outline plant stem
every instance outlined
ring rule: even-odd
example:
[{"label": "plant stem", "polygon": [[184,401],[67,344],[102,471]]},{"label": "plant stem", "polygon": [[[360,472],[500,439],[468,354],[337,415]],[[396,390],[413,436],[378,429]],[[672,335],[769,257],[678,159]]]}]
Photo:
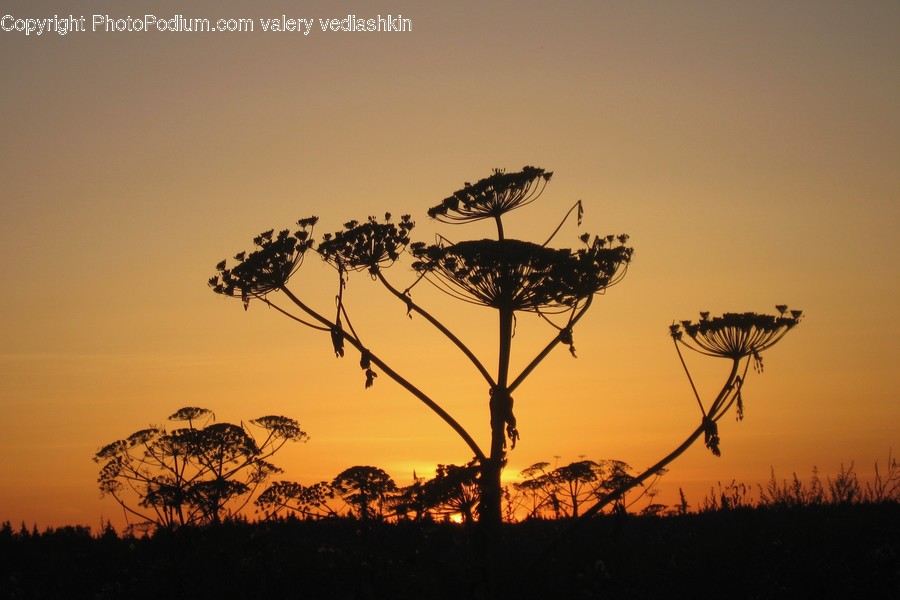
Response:
[{"label": "plant stem", "polygon": [[538,557],[533,567],[542,561],[567,536],[574,532],[580,523],[600,513],[604,507],[620,498],[631,489],[641,484],[648,479],[658,474],[672,462],[679,457],[705,433],[707,419],[713,420],[721,416],[714,413],[720,406],[722,399],[726,397],[733,387],[739,364],[741,359],[735,359],[727,381],[718,395],[710,410],[709,414],[693,432],[676,448],[669,454],[639,475],[624,482],[619,486],[598,499],[597,503],[576,519],[553,540]]},{"label": "plant stem", "polygon": [[[366,349],[356,337],[344,333],[344,339],[357,349],[360,353],[369,352],[370,360],[392,379],[431,409],[435,413],[456,432],[469,447],[477,459],[482,460],[486,458],[483,452],[468,432],[451,416],[427,395],[391,368],[372,352]],[[311,317],[318,321],[330,330],[336,325],[308,307],[286,288],[281,288],[288,298]]]},{"label": "plant stem", "polygon": [[489,386],[494,387],[495,383],[489,372],[467,346],[456,336],[433,316],[411,300],[411,298],[398,290],[390,284],[379,269],[377,276],[386,289],[399,299],[403,301],[409,309],[424,317],[431,324],[443,334],[455,345],[460,349],[486,380]]},{"label": "plant stem", "polygon": [[[561,330],[516,378],[507,388],[510,393],[516,389],[531,373],[550,352],[561,342],[563,333]],[[570,321],[567,328],[570,329],[579,321],[589,308],[593,301],[593,296],[589,296],[583,306],[578,312]]]}]

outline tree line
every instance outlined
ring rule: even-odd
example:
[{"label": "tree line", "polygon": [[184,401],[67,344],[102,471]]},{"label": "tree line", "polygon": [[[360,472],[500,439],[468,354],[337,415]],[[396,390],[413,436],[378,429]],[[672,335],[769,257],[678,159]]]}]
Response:
[{"label": "tree line", "polygon": [[[174,529],[188,525],[207,525],[245,516],[252,503],[260,519],[275,519],[289,516],[306,519],[348,516],[362,521],[441,520],[471,524],[478,520],[480,470],[476,460],[463,465],[438,464],[433,478],[414,476],[411,485],[400,486],[380,467],[360,465],[345,469],[331,480],[308,484],[272,479],[282,471],[271,458],[289,442],[307,442],[308,435],[294,418],[271,415],[236,424],[216,421],[213,411],[198,407],[183,407],[167,418],[175,427],[151,426],[102,447],[93,458],[100,466],[98,481],[101,495],[114,499],[124,512],[132,530]],[[524,480],[502,487],[504,519],[577,517],[581,507],[592,503],[606,493],[631,481],[635,473],[622,460],[581,460],[553,468],[546,462],[536,463],[520,473]],[[640,487],[634,498],[620,497],[609,509],[621,513],[640,498],[654,498],[653,483]]]},{"label": "tree line", "polygon": [[[437,465],[434,478],[415,477],[410,485],[400,486],[381,467],[358,465],[343,470],[331,480],[310,484],[272,479],[282,471],[271,459],[288,442],[306,442],[309,438],[295,419],[271,415],[240,424],[217,423],[211,409],[184,406],[167,418],[179,426],[171,430],[161,426],[148,427],[101,448],[94,457],[101,464],[99,480],[102,495],[112,497],[129,517],[131,531],[171,530],[188,525],[206,525],[246,517],[252,504],[258,519],[351,517],[365,523],[372,521],[451,521],[470,525],[478,520],[480,470],[475,460],[463,465]],[[557,467],[541,461],[520,472],[522,480],[502,487],[504,521],[577,518],[613,490],[633,487],[633,493],[620,495],[606,507],[606,513],[687,514],[690,505],[682,492],[680,502],[672,507],[656,502],[657,482],[663,473],[642,484],[635,484],[635,471],[624,461],[580,459]],[[755,499],[749,486],[735,482],[717,485],[696,507],[701,512],[748,507],[798,507],[822,504],[874,503],[900,500],[900,467],[889,454],[886,470],[876,465],[873,479],[861,484],[852,464],[833,477],[820,478],[816,469],[807,484],[794,473],[791,480],[778,481],[774,473]]]}]

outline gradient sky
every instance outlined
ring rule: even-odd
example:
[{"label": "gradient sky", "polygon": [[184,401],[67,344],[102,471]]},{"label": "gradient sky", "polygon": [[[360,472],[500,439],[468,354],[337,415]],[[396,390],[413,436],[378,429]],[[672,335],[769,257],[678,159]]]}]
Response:
[{"label": "gradient sky", "polygon": [[[272,311],[217,297],[205,285],[218,261],[250,246],[252,236],[313,214],[320,217],[317,233],[337,230],[345,220],[388,211],[415,216],[414,238],[431,242],[438,231],[455,240],[487,235],[485,226],[449,227],[428,221],[425,211],[464,183],[487,176],[494,167],[541,166],[556,173],[541,200],[509,216],[507,235],[543,242],[576,199],[585,201],[585,225],[565,227],[553,243],[571,247],[580,232],[630,234],[636,255],[626,279],[600,298],[575,330],[578,360],[560,347],[515,394],[521,442],[510,457],[509,477],[534,462],[614,458],[645,468],[679,444],[698,424],[698,411],[666,330],[673,320],[694,319],[699,310],[772,312],[779,302],[804,310],[805,321],[765,356],[766,373],[747,378],[745,422],[723,419],[721,459],[698,445],[676,462],[661,483],[664,501],[684,486],[695,505],[716,481],[762,482],[773,466],[778,476],[832,474],[853,460],[861,476],[900,447],[898,392],[900,167],[900,3],[888,2],[482,2],[93,1],[81,3],[5,1],[1,12],[22,19],[91,14],[246,18],[402,15],[413,20],[413,32],[393,33],[254,33],[80,33],[34,36],[0,30],[0,282],[0,519],[42,527],[122,519],[113,501],[99,499],[93,455],[99,447],[191,405],[209,407],[220,420],[237,421],[275,413],[297,418],[312,438],[276,459],[286,478],[312,484],[359,463],[383,467],[402,484],[440,463],[465,463],[470,452],[439,419],[385,377],[365,391],[356,356],[335,360],[328,337],[292,324]],[[352,280],[346,296],[357,329],[376,351],[445,405],[482,442],[488,438],[487,391],[475,372],[444,342],[364,276]],[[495,314],[450,301],[421,286],[417,295],[493,365]],[[312,256],[294,284],[324,311],[334,305],[330,271]],[[553,333],[534,316],[519,317],[513,363],[521,365]],[[727,373],[725,361],[692,356],[701,392],[714,393]],[[398,286],[412,280],[406,264],[388,271]]]}]

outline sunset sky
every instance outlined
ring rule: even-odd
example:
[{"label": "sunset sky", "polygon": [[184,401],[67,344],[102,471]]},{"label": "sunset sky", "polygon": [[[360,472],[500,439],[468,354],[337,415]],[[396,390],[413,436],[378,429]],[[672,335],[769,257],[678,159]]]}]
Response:
[{"label": "sunset sky", "polygon": [[[743,2],[328,1],[94,0],[80,3],[3,0],[0,36],[0,415],[0,520],[46,526],[124,522],[116,504],[99,498],[93,454],[101,447],[189,405],[211,408],[221,422],[278,414],[296,418],[312,438],[275,458],[287,479],[314,484],[356,464],[383,467],[402,485],[440,463],[466,463],[470,451],[443,422],[385,376],[367,391],[355,355],[336,360],[327,335],[302,328],[269,309],[216,296],[206,285],[218,261],[250,248],[255,234],[316,214],[318,235],[371,214],[412,214],[416,241],[477,239],[491,234],[487,225],[449,226],[429,220],[425,211],[462,186],[499,168],[544,167],[555,174],[540,200],[508,216],[507,235],[542,243],[577,199],[584,201],[585,223],[565,225],[552,244],[572,248],[581,232],[628,234],[636,255],[625,279],[597,300],[575,331],[576,360],[561,346],[514,395],[521,439],[505,473],[510,480],[531,463],[615,458],[641,469],[675,448],[699,424],[699,412],[667,331],[673,320],[696,319],[698,312],[773,312],[781,302],[805,311],[802,323],[765,356],[765,373],[747,377],[745,421],[721,421],[722,458],[697,445],[676,462],[660,483],[663,502],[674,502],[681,486],[696,505],[716,481],[758,483],[770,475],[833,474],[853,461],[861,477],[900,448],[898,377],[900,322],[900,2],[777,1]],[[364,275],[351,279],[346,299],[356,329],[378,353],[444,405],[486,447],[489,438],[486,386],[453,348]],[[416,298],[449,324],[490,366],[496,363],[496,315],[419,286]],[[254,32],[91,32],[92,15],[254,19]],[[412,32],[373,32],[262,32],[260,18],[409,17]],[[316,256],[308,256],[293,287],[323,312],[334,310],[335,276]],[[555,333],[533,315],[519,315],[512,359],[520,368]],[[18,19],[70,16],[85,16],[87,32],[29,34],[15,30]],[[688,355],[700,392],[713,395],[728,373],[726,361]],[[413,281],[408,259],[387,272],[399,288]]]}]

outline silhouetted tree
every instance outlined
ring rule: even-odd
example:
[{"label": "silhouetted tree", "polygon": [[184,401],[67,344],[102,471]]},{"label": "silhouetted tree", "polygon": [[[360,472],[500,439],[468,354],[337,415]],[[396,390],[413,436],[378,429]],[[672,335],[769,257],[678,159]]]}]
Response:
[{"label": "silhouetted tree", "polygon": [[599,498],[613,490],[625,488],[630,491],[637,487],[643,488],[637,496],[626,501],[625,494],[615,499],[611,508],[614,514],[626,514],[629,506],[637,502],[651,491],[658,478],[664,474],[664,469],[660,469],[646,485],[642,482],[633,482],[634,478],[631,467],[625,462],[618,460],[605,460],[597,465],[598,476],[593,492],[593,496]]},{"label": "silhouetted tree", "polygon": [[[126,513],[142,520],[134,525],[169,529],[190,524],[209,524],[237,514],[249,501],[260,484],[273,474],[282,471],[268,460],[289,441],[303,441],[308,438],[295,420],[281,416],[266,416],[249,422],[263,432],[256,439],[243,424],[215,423],[212,412],[204,408],[184,407],[170,416],[169,420],[187,425],[169,432],[164,427],[152,427],[138,431],[126,438],[107,445],[97,452],[93,460],[102,465],[98,481],[103,495],[113,497]],[[199,420],[204,422],[199,427],[194,423]]]},{"label": "silhouetted tree", "polygon": [[592,484],[599,479],[600,465],[591,460],[580,460],[558,468],[551,474],[557,484],[559,491],[558,497],[560,503],[565,509],[569,516],[578,517],[580,505],[588,499],[592,491]]},{"label": "silhouetted tree", "polygon": [[371,518],[382,518],[384,504],[389,494],[397,490],[397,486],[393,480],[386,472],[379,468],[370,466],[354,466],[343,471],[333,479],[331,486],[335,493],[354,509],[357,516],[364,524]]},{"label": "silhouetted tree", "polygon": [[437,465],[435,478],[425,482],[423,486],[425,503],[430,514],[439,517],[451,517],[457,514],[464,524],[473,523],[479,499],[478,488],[479,465],[473,461],[464,466],[452,465]]},{"label": "silhouetted tree", "polygon": [[397,520],[407,520],[420,521],[431,516],[429,512],[429,504],[425,494],[425,479],[417,476],[414,470],[413,475],[413,481],[410,485],[400,488],[386,500],[386,503]]},{"label": "silhouetted tree", "polygon": [[513,487],[516,491],[514,511],[523,508],[526,512],[526,518],[535,518],[541,516],[549,506],[550,513],[556,513],[553,507],[554,502],[551,493],[548,493],[548,486],[550,482],[549,473],[550,462],[538,462],[521,471],[520,475],[524,477],[523,481],[514,483]]},{"label": "silhouetted tree", "polygon": [[328,501],[335,499],[335,493],[330,483],[324,481],[308,486],[288,481],[279,481],[273,483],[257,498],[256,503],[263,511],[267,518],[277,517],[283,512],[313,519],[338,516],[338,513]]},{"label": "silhouetted tree", "polygon": [[[537,463],[522,471],[523,481],[513,484],[519,494],[518,505],[527,510],[527,517],[549,517],[553,518],[578,517],[582,506],[590,505],[610,491],[626,486],[634,477],[631,473],[631,467],[619,460],[603,460],[599,462],[584,459],[550,470],[547,462]],[[624,494],[614,503],[613,512],[624,513],[632,505],[646,495],[652,494],[652,489],[656,479],[643,486],[640,494],[626,503]]]}]

